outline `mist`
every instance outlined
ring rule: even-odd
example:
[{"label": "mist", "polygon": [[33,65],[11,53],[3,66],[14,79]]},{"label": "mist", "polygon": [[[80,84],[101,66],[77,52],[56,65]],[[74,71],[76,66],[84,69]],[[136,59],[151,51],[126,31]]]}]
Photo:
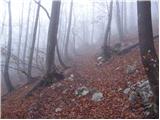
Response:
[{"label": "mist", "polygon": [[[93,80],[104,79],[108,79],[99,77],[95,78],[91,71],[94,69],[101,69],[105,68],[111,70],[113,70],[103,66],[106,66],[116,59],[120,61],[124,58],[116,55],[123,54],[127,49],[127,55],[132,53],[130,50],[135,45],[139,43],[140,36],[138,19],[137,1],[132,1],[120,0],[116,1],[108,0],[66,0],[57,1],[61,3],[60,4],[56,1],[48,0],[0,0],[0,35],[1,57],[1,96],[5,96],[13,90],[14,91],[24,88],[25,85],[31,84],[34,86],[35,82],[31,81],[51,80],[44,85],[51,83],[52,84],[57,81],[68,79],[74,75],[74,79],[78,79],[77,75],[83,76],[85,80],[89,79]],[[151,3],[151,17],[153,36],[155,38],[159,37],[159,4],[158,0],[153,0]],[[9,75],[9,79],[12,88],[9,88],[6,81],[6,69],[7,59],[9,61],[7,67]],[[9,51],[9,40],[11,43],[10,58],[8,59]],[[89,66],[91,63],[98,67],[93,69]],[[133,59],[138,55],[133,53]],[[9,14],[9,3],[11,10]],[[83,70],[83,64],[86,68]],[[117,78],[111,77],[112,80]],[[136,77],[140,79],[144,77]],[[89,118],[84,116],[81,118]],[[141,65],[143,63],[137,62]],[[77,70],[80,73],[76,73]],[[82,86],[79,83],[78,86]],[[157,41],[155,44],[158,45]],[[127,56],[126,60],[129,59]],[[124,63],[127,65],[128,62]],[[55,6],[53,5],[55,1]]]}]

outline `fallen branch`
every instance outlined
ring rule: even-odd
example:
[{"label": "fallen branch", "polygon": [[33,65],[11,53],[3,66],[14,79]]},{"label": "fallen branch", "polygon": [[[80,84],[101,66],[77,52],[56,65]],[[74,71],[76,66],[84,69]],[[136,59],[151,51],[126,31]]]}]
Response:
[{"label": "fallen branch", "polygon": [[[126,54],[127,53],[134,48],[140,45],[138,44],[140,43],[137,43],[124,49],[119,52],[118,55]],[[153,37],[154,40],[160,36],[158,35],[157,35]]]}]

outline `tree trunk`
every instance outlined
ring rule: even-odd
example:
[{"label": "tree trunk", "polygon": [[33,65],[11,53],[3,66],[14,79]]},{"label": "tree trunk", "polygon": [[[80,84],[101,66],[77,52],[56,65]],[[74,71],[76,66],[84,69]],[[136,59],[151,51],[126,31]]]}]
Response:
[{"label": "tree trunk", "polygon": [[66,40],[65,51],[65,55],[68,60],[69,55],[68,57],[68,47],[69,43],[70,31],[72,19],[72,12],[73,4],[73,0],[71,2],[70,8],[69,19],[68,23],[69,21],[68,26]]},{"label": "tree trunk", "polygon": [[38,66],[38,62],[39,56],[38,58],[39,54],[39,44],[40,36],[41,28],[40,19],[39,21],[38,34],[37,41],[37,45],[36,58],[36,63]]},{"label": "tree trunk", "polygon": [[[28,79],[30,82],[31,78],[32,74],[31,76],[32,67],[33,57],[35,45],[36,38],[37,28],[39,16],[40,6],[39,4],[38,6],[36,16],[34,29],[33,33],[33,37],[31,46],[29,59],[28,68],[28,75],[29,75]],[[40,4],[40,0],[39,3]]]},{"label": "tree trunk", "polygon": [[105,59],[108,55],[109,58],[110,54],[108,50],[108,41],[109,35],[111,31],[111,27],[112,15],[113,1],[111,1],[110,4],[110,8],[108,17],[108,21],[106,30],[105,34],[104,41],[102,48],[104,57]]},{"label": "tree trunk", "polygon": [[127,1],[124,1],[124,31],[126,34],[127,30]]},{"label": "tree trunk", "polygon": [[92,22],[93,20],[92,27],[91,38],[91,42],[93,45],[94,41],[94,38],[93,40],[94,36],[94,12],[95,6],[95,2],[93,0],[92,12],[93,12],[92,15]]},{"label": "tree trunk", "polygon": [[[22,37],[23,23],[23,14],[24,2],[22,6],[21,18],[19,18],[19,25],[20,23],[19,30],[19,38],[18,51],[18,56],[17,54],[19,60],[21,48]],[[18,60],[17,66],[19,69],[19,64],[20,64]]]},{"label": "tree trunk", "polygon": [[[31,6],[31,1],[29,4],[28,14],[27,19],[27,25],[25,37],[24,49],[23,54],[23,61],[25,62],[26,54],[27,45],[28,41],[28,37],[29,27],[30,16]],[[25,64],[24,64],[23,68],[24,67],[25,70]]]},{"label": "tree trunk", "polygon": [[0,37],[0,39],[3,34],[5,22],[6,16],[6,11],[5,11],[2,23],[1,31],[0,35],[1,33]]},{"label": "tree trunk", "polygon": [[56,49],[59,61],[61,66],[65,69],[67,69],[68,68],[62,60],[59,49],[58,43],[57,41]]},{"label": "tree trunk", "polygon": [[119,35],[119,39],[120,43],[121,43],[123,39],[123,35],[122,24],[122,20],[120,14],[120,10],[119,3],[120,2],[116,1],[117,10],[116,14],[117,12],[117,18],[116,16],[117,20],[117,26]]},{"label": "tree trunk", "polygon": [[138,26],[139,38],[140,50],[142,62],[145,69],[145,71],[147,75],[153,92],[157,111],[158,111],[159,105],[159,61],[157,56],[156,53],[154,46],[153,37],[152,25],[151,14],[151,2],[149,1],[138,1],[137,3],[138,21]]},{"label": "tree trunk", "polygon": [[59,1],[52,1],[52,6],[51,17],[49,27],[48,33],[47,48],[46,63],[46,76],[48,76],[52,73],[50,72],[54,72],[55,70],[55,62],[54,64],[55,56],[55,49],[57,42],[57,34],[59,21],[60,7],[61,2]]},{"label": "tree trunk", "polygon": [[6,49],[8,49],[5,62],[4,71],[4,79],[6,83],[6,87],[7,86],[9,92],[13,90],[14,88],[10,80],[9,75],[9,65],[11,54],[12,40],[12,23],[11,8],[11,3],[12,2],[8,1],[8,5],[9,19],[9,28],[8,26],[9,30],[8,28],[9,33],[8,40],[8,48]]},{"label": "tree trunk", "polygon": [[121,22],[121,24],[122,36],[124,32],[123,28],[124,26],[124,10],[123,12],[124,8],[124,4],[123,6],[124,2],[124,0],[122,0],[121,5],[121,11],[118,12],[121,14],[120,16]]}]

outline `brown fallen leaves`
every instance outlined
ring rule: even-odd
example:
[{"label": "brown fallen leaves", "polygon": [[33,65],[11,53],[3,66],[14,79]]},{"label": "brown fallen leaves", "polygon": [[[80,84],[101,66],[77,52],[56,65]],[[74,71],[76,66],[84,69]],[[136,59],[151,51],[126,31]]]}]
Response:
[{"label": "brown fallen leaves", "polygon": [[[143,118],[143,108],[139,99],[134,106],[134,111],[132,111],[130,103],[127,96],[123,94],[123,90],[127,87],[127,82],[136,83],[136,82],[146,78],[146,76],[142,65],[138,47],[129,53],[125,55],[121,56],[113,56],[110,60],[99,67],[96,66],[96,59],[91,55],[87,55],[75,58],[76,67],[73,73],[74,75],[74,80],[72,81],[68,80],[60,81],[62,85],[54,88],[54,89],[50,87],[40,88],[35,91],[32,96],[24,99],[17,97],[20,93],[15,93],[10,96],[7,96],[5,100],[2,103],[2,118],[133,118],[131,119],[138,118]],[[104,99],[99,102],[95,102],[91,101],[91,94],[81,97],[77,97],[74,93],[77,88],[84,85],[89,88],[93,88],[103,93]],[[130,75],[126,75],[126,66],[134,64],[136,61],[136,67],[137,71]],[[62,110],[57,112],[54,110],[57,108],[61,108]],[[121,91],[117,90],[121,87]],[[20,92],[24,90],[18,91]]]}]

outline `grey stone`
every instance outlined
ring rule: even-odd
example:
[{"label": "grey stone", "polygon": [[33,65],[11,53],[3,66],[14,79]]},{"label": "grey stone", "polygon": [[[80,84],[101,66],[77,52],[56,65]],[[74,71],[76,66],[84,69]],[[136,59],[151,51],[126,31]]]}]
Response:
[{"label": "grey stone", "polygon": [[131,74],[135,72],[136,71],[136,67],[133,65],[128,65],[126,71],[127,74]]},{"label": "grey stone", "polygon": [[125,94],[129,94],[129,93],[131,89],[130,88],[126,88],[123,92]]},{"label": "grey stone", "polygon": [[59,108],[59,107],[55,109],[55,112],[59,112],[62,111],[62,108]]},{"label": "grey stone", "polygon": [[68,80],[73,81],[74,79],[74,75],[72,73],[68,78]]},{"label": "grey stone", "polygon": [[135,103],[137,98],[137,93],[135,91],[131,91],[129,95],[129,100],[131,103]]},{"label": "grey stone", "polygon": [[101,56],[97,58],[97,61],[99,61],[103,59],[103,57]]},{"label": "grey stone", "polygon": [[75,95],[79,96],[79,97],[87,95],[89,93],[89,89],[87,87],[83,86],[79,88],[75,91]]},{"label": "grey stone", "polygon": [[142,99],[142,101],[144,105],[148,103],[149,102],[149,98],[153,96],[153,93],[152,93],[150,85],[148,80],[142,80],[140,83],[140,85],[139,83],[136,90],[138,94],[139,94]]},{"label": "grey stone", "polygon": [[122,88],[118,88],[118,92],[122,91]]},{"label": "grey stone", "polygon": [[92,95],[92,99],[91,100],[96,102],[101,101],[103,97],[103,93],[99,92],[97,92]]}]

